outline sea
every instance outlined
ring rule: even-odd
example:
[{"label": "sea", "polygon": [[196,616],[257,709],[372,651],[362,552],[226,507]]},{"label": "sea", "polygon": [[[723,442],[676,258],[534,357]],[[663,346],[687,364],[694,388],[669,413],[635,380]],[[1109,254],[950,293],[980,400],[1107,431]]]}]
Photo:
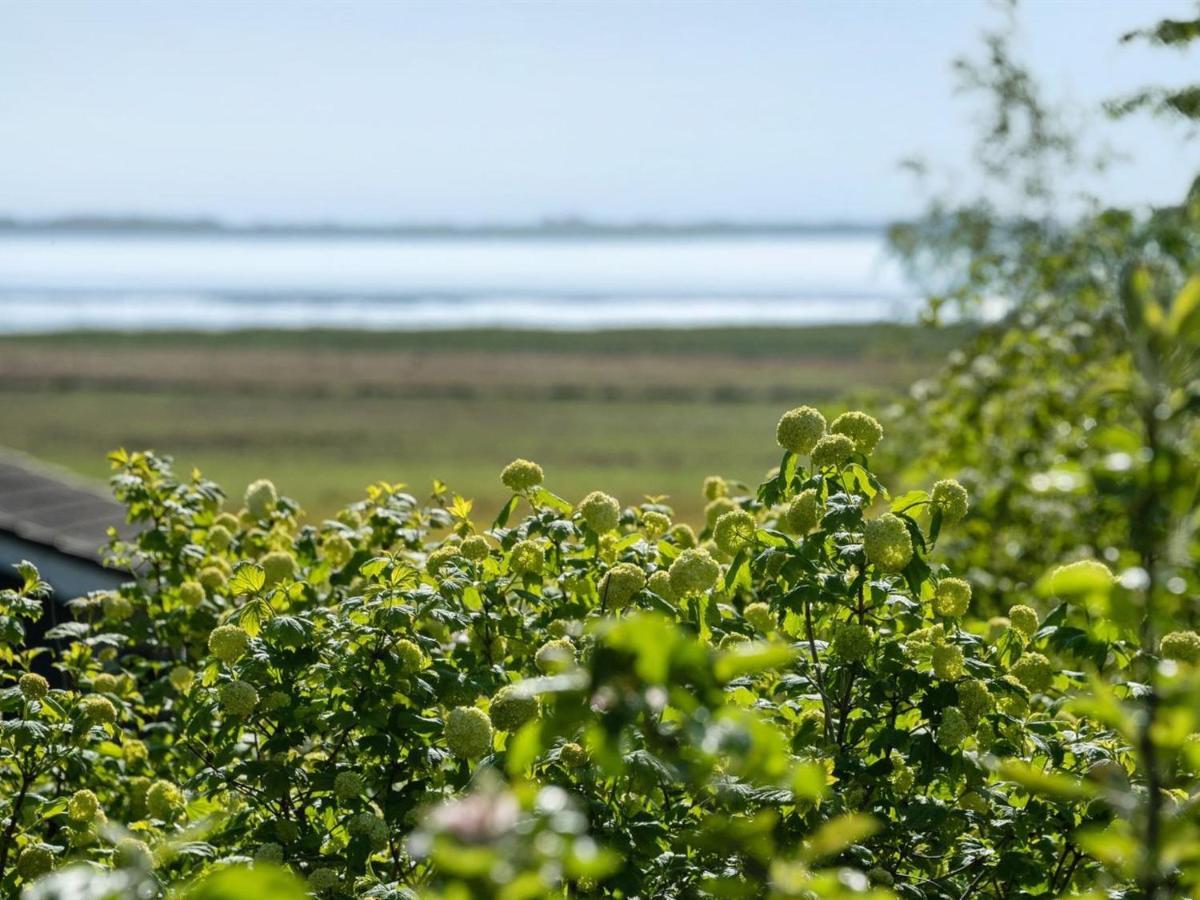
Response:
[{"label": "sea", "polygon": [[483,328],[566,330],[771,326],[908,320],[918,309],[918,300],[885,250],[883,235],[878,232],[666,235],[494,236],[95,233],[13,231],[0,234],[0,333],[43,333],[84,330],[112,331],[286,329],[429,330]]}]

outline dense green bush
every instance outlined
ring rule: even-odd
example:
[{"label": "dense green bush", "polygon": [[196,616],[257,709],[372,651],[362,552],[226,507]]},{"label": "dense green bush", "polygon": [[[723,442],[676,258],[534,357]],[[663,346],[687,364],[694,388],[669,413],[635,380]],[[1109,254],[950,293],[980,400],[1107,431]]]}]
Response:
[{"label": "dense green bush", "polygon": [[[855,412],[827,424],[814,409],[787,412],[777,427],[784,458],[756,491],[715,476],[704,485],[710,517],[699,536],[659,501],[626,507],[598,492],[572,506],[543,487],[540,467],[518,459],[501,476],[514,495],[491,529],[477,527],[470,502],[440,488],[428,504],[387,483],[321,525],[301,525],[297,506],[264,480],[249,487],[242,508],[226,510],[222,491],[199,475],[177,480],[166,460],[144,453],[114,453],[114,489],[141,530],[132,544],[113,543],[113,557],[137,574],[123,590],[72,600],[75,621],[52,630],[55,688],[28,670],[46,651],[23,646],[22,622],[40,615],[44,587],[27,567],[25,588],[0,597],[3,654],[0,871],[4,891],[33,897],[150,896],[179,889],[206,898],[275,891],[271,896],[614,897],[1062,896],[1092,889],[1122,892],[1145,874],[1145,821],[1154,822],[1152,865],[1180,896],[1200,882],[1193,790],[1199,766],[1200,638],[1188,630],[1145,647],[1144,585],[1095,561],[1049,571],[1012,595],[1008,619],[972,616],[972,583],[938,562],[937,543],[971,520],[966,493],[952,480],[892,499],[871,471],[869,455],[882,436],[876,420]],[[1138,773],[1145,736],[1132,706],[1151,671],[1160,705],[1152,780]]]}]

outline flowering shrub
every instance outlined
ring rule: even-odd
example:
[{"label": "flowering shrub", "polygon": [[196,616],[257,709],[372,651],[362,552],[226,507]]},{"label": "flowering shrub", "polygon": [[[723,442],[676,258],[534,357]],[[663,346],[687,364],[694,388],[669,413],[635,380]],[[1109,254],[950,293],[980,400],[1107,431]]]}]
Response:
[{"label": "flowering shrub", "polygon": [[[858,412],[832,420],[806,407],[783,414],[777,429],[782,461],[753,494],[715,476],[703,488],[717,510],[698,536],[658,501],[627,507],[597,491],[575,506],[546,489],[539,466],[519,459],[502,473],[514,497],[489,528],[472,521],[470,501],[441,491],[427,504],[386,483],[324,523],[301,524],[298,508],[265,480],[250,486],[239,509],[199,475],[180,481],[162,457],[115,452],[113,487],[142,531],[111,553],[137,575],[118,592],[73,599],[74,621],[51,630],[53,683],[30,669],[50,658],[23,644],[23,623],[40,616],[46,588],[26,565],[21,589],[0,594],[2,812],[0,886],[33,897],[161,894],[186,884],[198,897],[256,877],[277,896],[370,897],[884,897],[1045,896],[1128,889],[1137,875],[1115,850],[1148,789],[1134,762],[1137,729],[1123,706],[1143,624],[1125,610],[1131,594],[1101,563],[1050,574],[1013,600],[1008,619],[974,617],[971,580],[938,562],[938,537],[967,514],[970,499],[955,480],[893,499],[871,469],[870,454],[885,438],[877,420]],[[1198,881],[1189,790],[1200,760],[1195,717],[1200,637],[1182,629],[1161,639],[1164,679],[1179,711],[1161,751],[1173,759],[1170,780],[1152,786],[1172,808],[1159,839],[1177,862],[1169,877],[1187,895]]]}]

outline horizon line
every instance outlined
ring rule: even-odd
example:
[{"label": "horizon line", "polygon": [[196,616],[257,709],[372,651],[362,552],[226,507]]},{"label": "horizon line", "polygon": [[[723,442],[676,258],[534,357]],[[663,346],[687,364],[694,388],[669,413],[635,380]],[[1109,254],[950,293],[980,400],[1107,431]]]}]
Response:
[{"label": "horizon line", "polygon": [[744,220],[716,217],[688,220],[642,218],[623,220],[592,219],[580,216],[547,216],[537,220],[460,223],[442,220],[374,223],[327,220],[256,220],[237,222],[214,216],[160,216],[156,215],[79,213],[67,215],[35,217],[0,216],[0,232],[147,232],[244,235],[261,234],[327,235],[468,236],[509,235],[600,235],[640,234],[647,235],[728,234],[882,233],[894,220],[867,221],[855,219],[795,220]]}]

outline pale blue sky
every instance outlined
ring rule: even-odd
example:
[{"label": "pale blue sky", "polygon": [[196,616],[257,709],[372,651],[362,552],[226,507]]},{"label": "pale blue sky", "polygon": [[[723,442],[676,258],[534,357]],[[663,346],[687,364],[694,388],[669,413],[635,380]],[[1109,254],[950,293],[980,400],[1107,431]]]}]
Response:
[{"label": "pale blue sky", "polygon": [[[792,0],[788,2],[668,0],[380,2],[0,0],[0,214],[39,215],[79,212],[214,215],[234,220],[513,221],[570,213],[604,219],[880,219],[914,209],[915,193],[895,161],[915,151],[952,163],[963,160],[969,135],[967,107],[952,98],[948,59],[974,45],[979,30],[999,15],[982,0]],[[1117,34],[1166,14],[1188,15],[1195,6],[1185,0],[1029,0],[1023,11],[1025,49],[1056,95],[1089,102],[1149,81],[1181,82],[1200,75],[1197,57],[1117,44]],[[1113,200],[1174,197],[1200,164],[1195,150],[1142,120],[1116,134],[1138,161],[1111,178]]]}]

